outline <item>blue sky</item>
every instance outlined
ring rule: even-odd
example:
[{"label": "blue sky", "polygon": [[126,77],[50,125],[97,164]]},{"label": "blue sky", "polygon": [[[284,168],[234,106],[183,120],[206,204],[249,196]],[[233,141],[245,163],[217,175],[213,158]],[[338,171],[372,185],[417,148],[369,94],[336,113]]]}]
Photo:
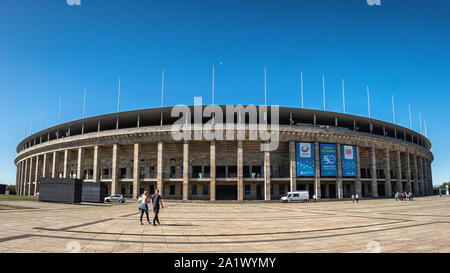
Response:
[{"label": "blue sky", "polygon": [[0,115],[2,119],[0,141],[0,183],[14,184],[16,168],[13,162],[16,146],[21,139],[24,126],[29,134],[33,114],[33,132],[40,130],[42,106],[45,108],[44,128],[57,124],[59,96],[63,96],[61,123],[81,118],[83,103],[83,87],[87,86],[87,117],[116,111],[118,76],[122,78],[121,111],[157,107],[160,103],[161,69],[166,69],[164,105],[193,104],[193,96],[203,96],[203,103],[210,103],[212,65],[216,66],[215,89],[215,103],[220,104],[264,104],[264,66],[268,72],[268,103],[284,106],[300,106],[300,71],[303,71],[305,108],[322,109],[322,74],[325,74],[327,110],[342,112],[341,79],[345,79],[347,113],[367,116],[367,101],[365,85],[371,86],[371,117],[392,122],[391,95],[395,95],[397,123],[409,127],[408,103],[412,106],[413,129],[419,131],[419,111],[426,121],[435,159],[432,165],[435,185],[450,180],[450,147],[447,143],[450,130],[448,122],[450,95],[450,1],[381,0],[381,6],[368,6],[365,0],[330,1],[218,0],[201,1],[81,0],[81,6],[69,6],[65,0],[3,0],[0,12]]}]

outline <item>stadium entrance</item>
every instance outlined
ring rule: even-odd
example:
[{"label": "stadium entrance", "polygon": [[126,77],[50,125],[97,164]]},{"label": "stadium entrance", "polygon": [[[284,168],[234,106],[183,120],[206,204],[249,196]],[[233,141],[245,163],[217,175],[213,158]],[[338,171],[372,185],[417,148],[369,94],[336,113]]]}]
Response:
[{"label": "stadium entrance", "polygon": [[237,200],[237,185],[216,185],[216,200]]}]

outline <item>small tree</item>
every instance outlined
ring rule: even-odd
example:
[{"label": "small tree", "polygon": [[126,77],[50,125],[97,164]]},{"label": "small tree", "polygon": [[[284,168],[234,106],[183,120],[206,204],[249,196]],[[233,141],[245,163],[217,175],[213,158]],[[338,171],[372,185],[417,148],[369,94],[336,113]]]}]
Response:
[{"label": "small tree", "polygon": [[447,185],[450,186],[450,182],[447,182],[443,183],[440,187],[441,190],[445,190]]},{"label": "small tree", "polygon": [[8,193],[11,194],[15,194],[16,192],[15,188],[17,188],[13,185],[9,185],[6,187],[6,191],[10,192]]}]

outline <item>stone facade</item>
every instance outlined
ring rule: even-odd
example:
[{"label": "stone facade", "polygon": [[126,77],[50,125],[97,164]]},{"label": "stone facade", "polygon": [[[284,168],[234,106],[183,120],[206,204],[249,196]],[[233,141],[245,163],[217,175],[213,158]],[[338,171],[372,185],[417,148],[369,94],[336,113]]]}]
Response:
[{"label": "stone facade", "polygon": [[[260,150],[260,142],[247,140],[239,141],[214,140],[210,141],[174,141],[170,134],[170,125],[124,128],[74,135],[45,142],[20,150],[15,159],[17,167],[17,187],[20,195],[36,195],[39,188],[38,182],[40,177],[65,177],[80,178],[86,181],[106,183],[108,194],[122,194],[130,198],[136,198],[144,191],[152,192],[158,187],[165,198],[189,200],[223,200],[224,190],[229,195],[234,195],[234,200],[276,200],[290,191],[305,190],[319,198],[346,198],[356,193],[364,197],[380,197],[391,196],[398,191],[411,191],[418,196],[432,194],[431,163],[433,159],[431,152],[423,146],[404,140],[361,132],[330,127],[287,125],[279,125],[280,141],[277,151],[265,152]],[[316,154],[316,177],[304,178],[296,177],[295,142],[314,142]],[[338,143],[338,177],[320,177],[319,143]],[[342,177],[340,145],[356,145],[357,177]]]}]

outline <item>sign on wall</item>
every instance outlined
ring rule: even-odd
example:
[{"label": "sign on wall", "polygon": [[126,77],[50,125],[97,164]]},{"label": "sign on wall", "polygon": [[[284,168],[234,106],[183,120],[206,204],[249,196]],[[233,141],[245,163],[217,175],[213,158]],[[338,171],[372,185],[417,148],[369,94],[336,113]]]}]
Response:
[{"label": "sign on wall", "polygon": [[297,176],[315,176],[315,161],[314,144],[312,143],[298,143],[300,142],[296,143],[296,156],[297,172]]},{"label": "sign on wall", "polygon": [[337,148],[336,144],[320,144],[320,152],[321,172],[321,176],[327,177],[325,176],[333,177],[337,176]]},{"label": "sign on wall", "polygon": [[342,146],[341,152],[342,154],[342,167],[343,177],[356,177],[357,173],[356,161],[356,157],[355,146],[343,145]]}]

